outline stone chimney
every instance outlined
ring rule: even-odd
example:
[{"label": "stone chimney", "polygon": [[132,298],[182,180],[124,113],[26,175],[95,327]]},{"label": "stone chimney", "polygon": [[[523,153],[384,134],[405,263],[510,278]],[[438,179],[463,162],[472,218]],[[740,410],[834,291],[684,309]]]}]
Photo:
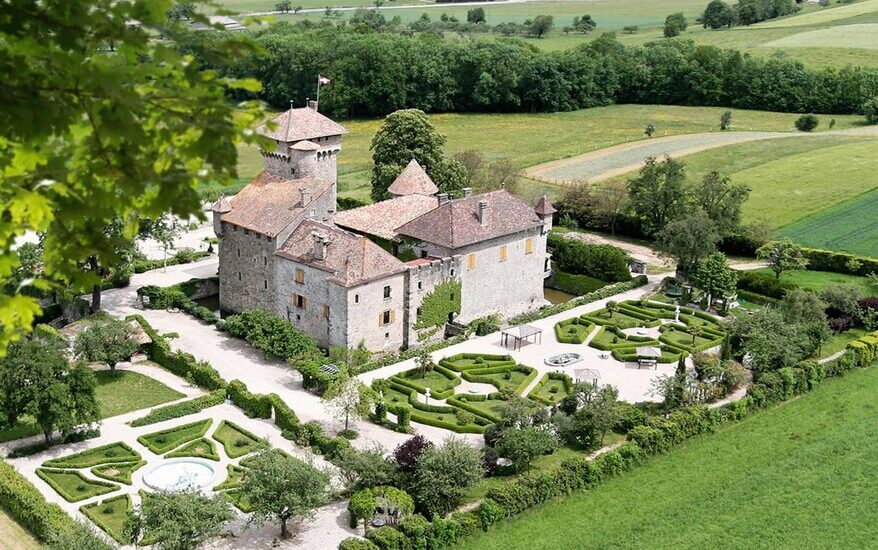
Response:
[{"label": "stone chimney", "polygon": [[440,206],[445,204],[449,202],[449,197],[448,193],[440,193],[437,195],[438,201],[438,203]]},{"label": "stone chimney", "polygon": [[465,187],[462,189],[463,193],[463,197],[467,197],[471,196],[472,192],[472,188],[470,187]]},{"label": "stone chimney", "polygon": [[302,187],[299,189],[301,200],[301,204],[303,208],[307,206],[311,201],[311,190],[306,187]]},{"label": "stone chimney", "polygon": [[320,261],[325,260],[329,243],[328,239],[323,235],[315,231],[311,233],[313,241],[313,258]]},{"label": "stone chimney", "polygon": [[480,225],[484,228],[488,223],[488,214],[489,216],[488,207],[488,202],[483,200],[478,202],[478,217]]},{"label": "stone chimney", "polygon": [[312,109],[316,111],[318,110],[318,102],[313,100],[309,100],[308,102],[307,100],[307,106]]}]

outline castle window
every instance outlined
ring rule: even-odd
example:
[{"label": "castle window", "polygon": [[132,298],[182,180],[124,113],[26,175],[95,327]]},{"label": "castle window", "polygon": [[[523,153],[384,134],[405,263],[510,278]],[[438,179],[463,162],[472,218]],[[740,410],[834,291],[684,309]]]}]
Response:
[{"label": "castle window", "polygon": [[359,294],[355,294],[355,303],[359,304]]},{"label": "castle window", "polygon": [[416,315],[418,318],[421,314],[421,309],[419,306],[416,310]]},{"label": "castle window", "polygon": [[293,294],[293,299],[295,306],[300,309],[307,309],[307,298],[301,295]]},{"label": "castle window", "polygon": [[383,297],[388,300],[391,296],[391,287],[388,285],[383,288]]},{"label": "castle window", "polygon": [[394,322],[395,315],[393,310],[388,310],[379,314],[379,325],[381,326],[388,325]]},{"label": "castle window", "polygon": [[264,280],[264,288],[266,291],[268,287],[267,286],[267,280]]},{"label": "castle window", "polygon": [[533,238],[527,238],[525,242],[525,254],[529,254],[533,253]]},{"label": "castle window", "polygon": [[295,274],[295,282],[299,284],[304,284],[304,271],[301,269],[297,268]]},{"label": "castle window", "polygon": [[297,170],[293,167],[290,168],[290,173],[291,175],[295,175],[296,171]]},{"label": "castle window", "polygon": [[238,231],[238,226],[234,225],[232,225],[233,231],[236,232]]},{"label": "castle window", "polygon": [[417,285],[417,289],[420,290],[422,290],[422,282],[420,281],[418,281]]},{"label": "castle window", "polygon": [[241,254],[239,246],[236,250],[237,254],[237,257],[241,257]]},{"label": "castle window", "polygon": [[245,236],[249,236],[249,230],[245,228],[244,231]]},{"label": "castle window", "polygon": [[242,280],[242,276],[241,272],[238,272],[238,280],[240,281]]},{"label": "castle window", "polygon": [[267,265],[267,257],[265,257],[263,258],[264,262],[264,265]]},{"label": "castle window", "polygon": [[453,277],[455,276],[455,271],[456,270],[452,269],[450,271],[450,276]]},{"label": "castle window", "polygon": [[474,253],[470,253],[467,257],[467,270],[471,270],[475,269],[476,265],[476,258]]},{"label": "castle window", "polygon": [[499,258],[501,262],[503,262],[507,260],[507,245],[503,244],[505,245],[501,245],[499,253]]},{"label": "castle window", "polygon": [[421,250],[420,255],[421,258],[426,258],[427,256],[428,255],[426,250]]}]

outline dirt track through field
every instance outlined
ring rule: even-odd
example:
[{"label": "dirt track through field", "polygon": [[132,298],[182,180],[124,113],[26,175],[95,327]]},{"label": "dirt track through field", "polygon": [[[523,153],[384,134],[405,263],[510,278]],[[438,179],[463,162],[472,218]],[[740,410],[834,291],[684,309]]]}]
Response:
[{"label": "dirt track through field", "polygon": [[866,126],[859,128],[815,133],[797,132],[720,132],[687,134],[649,139],[621,144],[571,157],[529,167],[522,171],[523,175],[530,178],[560,185],[570,185],[583,180],[594,182],[603,180],[639,169],[648,157],[661,157],[666,155],[676,158],[711,149],[745,142],[770,139],[804,137],[819,135],[853,135],[878,136],[878,126]]}]

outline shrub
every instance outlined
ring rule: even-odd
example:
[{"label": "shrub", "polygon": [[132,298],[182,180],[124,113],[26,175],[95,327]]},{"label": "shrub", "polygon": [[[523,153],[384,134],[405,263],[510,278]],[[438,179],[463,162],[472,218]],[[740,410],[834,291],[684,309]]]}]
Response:
[{"label": "shrub", "polygon": [[370,530],[366,534],[366,538],[381,550],[407,550],[407,539],[401,532],[394,528],[389,526],[385,526]]},{"label": "shrub", "polygon": [[795,127],[800,131],[806,132],[810,132],[817,128],[819,121],[818,117],[812,114],[804,114],[799,117],[795,122]]},{"label": "shrub", "polygon": [[601,281],[614,282],[621,282],[628,281],[632,278],[628,267],[629,257],[624,251],[612,245],[588,244],[578,240],[570,239],[554,232],[548,236],[548,245],[552,250],[552,258],[555,265],[561,270],[570,274],[579,275],[585,275]]},{"label": "shrub", "polygon": [[222,329],[235,337],[242,338],[261,351],[267,357],[274,357],[286,360],[293,357],[319,355],[319,351],[313,339],[308,335],[298,330],[289,322],[267,311],[261,310],[251,310],[228,318],[222,325]]},{"label": "shrub", "polygon": [[366,540],[355,537],[348,537],[341,542],[338,547],[339,550],[379,550],[379,547],[373,542],[369,540]]},{"label": "shrub", "polygon": [[269,396],[264,394],[253,394],[249,391],[244,383],[238,380],[232,380],[228,386],[228,390],[229,396],[233,403],[242,409],[246,415],[252,418],[260,418],[264,419],[271,418],[272,414],[272,402]]},{"label": "shrub", "polygon": [[218,389],[206,395],[178,403],[152,409],[147,415],[129,422],[132,427],[137,427],[181,417],[199,412],[207,408],[224,403],[227,393],[225,389]]}]

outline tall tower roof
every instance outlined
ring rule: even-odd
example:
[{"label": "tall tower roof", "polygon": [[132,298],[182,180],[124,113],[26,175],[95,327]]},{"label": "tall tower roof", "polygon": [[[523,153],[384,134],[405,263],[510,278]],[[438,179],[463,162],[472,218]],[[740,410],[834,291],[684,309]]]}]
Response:
[{"label": "tall tower roof", "polygon": [[280,142],[294,142],[302,140],[308,140],[325,137],[345,134],[349,131],[339,124],[309,107],[292,108],[272,120],[271,129],[268,124],[257,128],[257,133]]},{"label": "tall tower roof", "polygon": [[438,188],[419,163],[413,158],[388,188],[388,192],[394,196],[400,196],[416,194],[430,196],[438,193]]},{"label": "tall tower roof", "polygon": [[535,208],[535,212],[539,215],[545,216],[553,214],[558,211],[553,207],[548,197],[544,194],[539,200]]}]

